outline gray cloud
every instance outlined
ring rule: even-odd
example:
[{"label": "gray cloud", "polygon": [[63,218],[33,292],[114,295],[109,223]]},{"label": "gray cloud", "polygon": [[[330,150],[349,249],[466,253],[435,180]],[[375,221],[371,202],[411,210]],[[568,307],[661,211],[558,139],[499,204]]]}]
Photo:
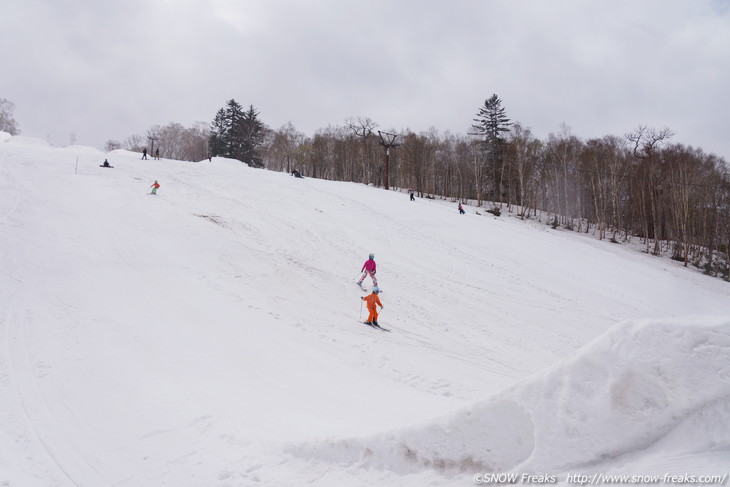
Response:
[{"label": "gray cloud", "polygon": [[208,122],[229,97],[256,106],[266,124],[276,129],[288,121],[307,134],[354,116],[368,116],[385,129],[439,130],[466,133],[479,106],[493,93],[499,94],[510,118],[532,128],[542,138],[565,123],[581,138],[621,135],[641,124],[672,128],[675,141],[696,146],[730,159],[730,143],[725,133],[725,114],[730,106],[730,9],[726,0],[609,0],[506,1],[456,0],[445,2],[416,0],[355,2],[332,0],[211,0],[159,0],[118,2],[70,0],[6,0],[3,5],[4,28],[0,32],[0,96],[16,103],[15,117],[25,135],[50,138],[57,145],[67,144],[72,131],[80,143],[101,147],[106,140],[143,132],[153,124]]}]

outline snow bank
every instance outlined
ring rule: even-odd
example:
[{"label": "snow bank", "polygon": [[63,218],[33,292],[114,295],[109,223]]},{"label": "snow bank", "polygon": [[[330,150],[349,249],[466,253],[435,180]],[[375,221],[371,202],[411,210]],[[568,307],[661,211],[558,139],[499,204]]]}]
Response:
[{"label": "snow bank", "polygon": [[51,144],[44,140],[32,137],[22,136],[12,136],[4,141],[8,143],[21,146],[32,147],[51,147]]},{"label": "snow bank", "polygon": [[[715,408],[718,403],[728,404],[730,400],[730,320],[726,318],[698,318],[628,321],[618,325],[585,347],[573,357],[564,361],[526,384],[507,393],[527,409],[535,424],[535,448],[530,458],[519,467],[530,470],[562,469],[617,456],[652,445],[695,416],[700,417],[707,408]],[[715,417],[701,426],[704,432],[711,431],[719,418]],[[714,440],[707,434],[704,446],[696,444],[692,448],[707,448]],[[730,430],[725,429],[721,440],[730,443]],[[674,445],[674,449],[684,449],[688,446],[680,442]]]},{"label": "snow bank", "polygon": [[4,142],[8,140],[12,137],[12,135],[6,132],[0,131],[0,142]]},{"label": "snow bank", "polygon": [[61,148],[61,150],[70,151],[81,153],[90,154],[103,154],[103,151],[93,147],[88,146],[76,145],[72,145]]},{"label": "snow bank", "polygon": [[109,156],[119,156],[140,158],[141,157],[141,153],[131,151],[124,149],[116,149],[109,152],[108,153]]},{"label": "snow bank", "polygon": [[677,451],[704,450],[718,445],[730,445],[730,428],[717,428],[716,424],[730,424],[730,319],[706,318],[629,321],[621,322],[567,359],[489,400],[472,406],[449,417],[372,437],[294,446],[290,451],[299,456],[326,462],[389,470],[404,474],[431,468],[448,475],[463,472],[561,472],[589,464],[596,464],[636,450],[643,450],[680,430],[691,430],[694,434],[678,433],[681,441],[668,441],[665,447]]},{"label": "snow bank", "polygon": [[[235,165],[239,166],[243,164],[247,167],[249,165],[242,161],[235,159],[217,156],[212,158],[210,162],[222,164]],[[199,162],[209,162],[206,158],[205,160]]]}]

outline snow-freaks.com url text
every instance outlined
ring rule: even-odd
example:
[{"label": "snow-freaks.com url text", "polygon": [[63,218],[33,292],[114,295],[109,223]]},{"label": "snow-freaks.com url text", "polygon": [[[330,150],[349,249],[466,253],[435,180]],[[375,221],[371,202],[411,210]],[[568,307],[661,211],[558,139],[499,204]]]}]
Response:
[{"label": "snow-freaks.com url text", "polygon": [[[569,484],[582,485],[658,484],[683,484],[706,485],[725,485],[729,474],[719,475],[678,475],[674,474],[652,475],[612,475],[601,473],[590,474],[568,474],[564,481]],[[473,476],[474,484],[555,484],[563,480],[560,476],[547,474],[541,475],[527,474],[479,473]]]}]

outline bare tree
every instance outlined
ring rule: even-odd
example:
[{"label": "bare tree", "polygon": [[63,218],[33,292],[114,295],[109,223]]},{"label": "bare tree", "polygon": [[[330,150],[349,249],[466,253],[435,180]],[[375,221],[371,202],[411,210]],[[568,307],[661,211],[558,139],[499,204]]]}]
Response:
[{"label": "bare tree", "polygon": [[106,152],[110,152],[114,150],[120,149],[122,146],[120,142],[119,141],[110,139],[106,142],[105,147]]},{"label": "bare tree", "polygon": [[627,181],[630,176],[632,169],[631,158],[627,151],[625,140],[615,136],[605,136],[602,140],[606,157],[604,161],[605,169],[608,172],[607,177],[607,183],[609,187],[611,219],[610,223],[612,231],[611,242],[618,243],[617,234],[622,227],[626,228],[626,224],[622,222],[622,216],[627,211],[622,208],[623,198],[627,191]]},{"label": "bare tree", "polygon": [[159,140],[160,138],[161,127],[158,125],[153,125],[147,132],[147,138],[150,143],[150,155],[154,156],[155,142]]},{"label": "bare tree", "polygon": [[546,158],[549,164],[552,185],[549,189],[554,203],[552,209],[556,214],[556,224],[560,216],[565,227],[571,229],[574,225],[574,220],[579,214],[578,210],[579,192],[578,179],[575,174],[578,164],[579,156],[582,149],[582,142],[575,136],[571,134],[570,128],[563,124],[559,134],[549,134],[546,146]]},{"label": "bare tree", "polygon": [[[185,160],[184,147],[183,143],[186,131],[185,127],[178,123],[171,123],[162,127],[156,126],[149,130],[147,136],[150,141],[153,148],[157,141],[157,150],[161,152],[161,157],[178,160]],[[153,157],[157,154],[151,150]]]},{"label": "bare tree", "polygon": [[363,182],[372,182],[374,178],[376,184],[380,184],[379,171],[375,171],[372,154],[372,143],[374,136],[373,131],[378,125],[368,117],[355,117],[353,118],[348,118],[345,122],[346,127],[361,141],[361,173],[363,176]]},{"label": "bare tree", "polygon": [[13,136],[21,134],[18,125],[13,116],[15,105],[7,99],[0,98],[0,131],[6,132]]},{"label": "bare tree", "polygon": [[463,136],[454,136],[451,145],[451,153],[454,160],[454,175],[457,179],[458,189],[457,195],[461,201],[465,201],[469,199],[476,199],[476,186],[473,179],[469,177],[469,163],[479,156],[479,149],[470,138]]},{"label": "bare tree", "polygon": [[519,123],[515,123],[507,141],[506,159],[515,173],[517,197],[517,202],[520,206],[519,216],[524,219],[528,215],[531,208],[535,208],[537,204],[535,188],[535,181],[537,161],[540,156],[541,144],[538,140],[534,138],[529,128],[525,128]]},{"label": "bare tree", "polygon": [[632,155],[639,161],[639,178],[643,181],[639,195],[644,215],[644,223],[647,252],[650,252],[650,240],[654,241],[654,247],[651,252],[655,255],[659,255],[661,251],[661,241],[663,237],[663,223],[660,200],[666,188],[662,185],[663,181],[663,174],[661,170],[658,150],[664,142],[674,135],[668,128],[659,130],[645,126],[641,126],[626,135],[626,139],[633,145]]},{"label": "bare tree", "polygon": [[425,186],[423,164],[425,158],[426,148],[426,142],[425,137],[419,136],[412,132],[408,132],[403,138],[403,142],[400,150],[402,170],[404,174],[403,178],[404,184],[415,189],[421,197],[424,191]]},{"label": "bare tree", "polygon": [[122,145],[124,149],[135,152],[141,152],[146,146],[144,140],[140,135],[135,134],[129,136],[124,140]]},{"label": "bare tree", "polygon": [[292,159],[297,149],[304,141],[305,135],[297,130],[291,122],[288,122],[279,129],[271,132],[271,136],[265,145],[264,154],[265,164],[267,168],[290,173],[294,169],[292,166]]}]

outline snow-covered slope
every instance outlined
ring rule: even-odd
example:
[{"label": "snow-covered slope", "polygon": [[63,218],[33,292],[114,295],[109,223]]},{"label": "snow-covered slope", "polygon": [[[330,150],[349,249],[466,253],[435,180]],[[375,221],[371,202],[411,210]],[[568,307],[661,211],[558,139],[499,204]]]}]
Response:
[{"label": "snow-covered slope", "polygon": [[[0,398],[0,485],[240,486],[255,485],[470,485],[474,474],[487,471],[544,471],[564,477],[569,470],[611,472],[680,469],[700,475],[730,464],[728,377],[730,286],[673,264],[623,247],[507,217],[459,215],[454,204],[438,201],[409,201],[407,195],[356,184],[294,178],[222,159],[197,163],[145,160],[125,150],[106,154],[80,147],[58,149],[25,137],[0,138]],[[384,307],[380,322],[393,331],[385,334],[360,324],[362,291],[352,283],[370,252],[375,253]],[[157,196],[147,194],[154,179],[162,184]],[[115,169],[99,168],[106,157]]]}]

